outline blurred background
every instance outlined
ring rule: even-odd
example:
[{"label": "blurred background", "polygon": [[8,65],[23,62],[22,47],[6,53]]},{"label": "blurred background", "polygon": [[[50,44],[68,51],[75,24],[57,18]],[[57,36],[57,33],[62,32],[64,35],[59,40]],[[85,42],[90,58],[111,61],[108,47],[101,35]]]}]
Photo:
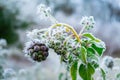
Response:
[{"label": "blurred background", "polygon": [[[46,5],[52,9],[52,15],[60,22],[66,23],[71,25],[75,28],[78,33],[82,27],[80,25],[80,21],[83,15],[84,16],[94,16],[96,23],[95,28],[89,32],[91,32],[97,37],[101,39],[105,42],[107,49],[104,55],[108,55],[114,57],[120,57],[120,9],[120,0],[0,0],[0,38],[1,44],[3,43],[7,45],[3,47],[1,47],[0,51],[0,55],[4,53],[5,53],[4,58],[2,58],[3,56],[0,59],[0,65],[5,66],[2,68],[12,68],[16,70],[17,71],[20,69],[25,69],[29,67],[29,68],[33,67],[37,70],[34,65],[36,65],[36,63],[34,63],[30,61],[25,57],[23,52],[24,44],[27,40],[26,35],[26,31],[30,31],[34,29],[39,29],[47,27],[48,27],[52,24],[49,21],[45,20],[41,20],[36,13],[37,9],[37,6],[42,3]],[[42,67],[46,67],[51,69],[51,71],[58,72],[57,70],[54,70],[55,66],[53,67],[54,66],[49,67],[48,65],[50,64],[54,64],[58,65],[57,68],[58,70],[60,64],[59,63],[58,57],[55,55],[51,55],[46,62],[40,63],[44,65],[38,65]],[[50,80],[57,80],[54,76],[53,78],[47,79]],[[44,80],[42,79],[32,79],[31,77],[31,80]],[[45,73],[44,69],[40,72]],[[29,80],[27,79],[20,79],[23,80]],[[25,75],[24,70],[23,70],[22,74],[23,72]],[[48,70],[46,73],[49,74]]]}]

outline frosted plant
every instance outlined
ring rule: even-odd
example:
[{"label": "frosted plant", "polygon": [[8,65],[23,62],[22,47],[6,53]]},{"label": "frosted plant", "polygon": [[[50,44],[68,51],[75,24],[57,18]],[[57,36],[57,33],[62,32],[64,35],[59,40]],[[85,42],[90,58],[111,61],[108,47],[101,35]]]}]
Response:
[{"label": "frosted plant", "polygon": [[5,58],[6,56],[10,51],[4,47],[7,47],[7,43],[5,39],[0,39],[0,65],[5,63],[6,59]]},{"label": "frosted plant", "polygon": [[7,68],[9,69],[5,69],[3,75],[6,79],[7,78],[12,77],[16,75],[15,71],[13,69]]},{"label": "frosted plant", "polygon": [[4,69],[3,75],[4,79],[5,80],[17,80],[16,73],[13,69],[9,68],[5,68],[7,69]]},{"label": "frosted plant", "polygon": [[56,23],[58,22],[54,19],[56,18],[52,18],[54,17],[50,14],[51,12],[51,8],[47,7],[43,4],[40,4],[37,8],[37,14],[39,15],[40,19],[48,20],[48,19],[52,22]]},{"label": "frosted plant", "polygon": [[[98,69],[96,71],[94,75],[94,77],[96,80],[119,80],[120,79],[120,66],[119,66],[120,59],[119,58],[114,58],[110,56],[104,56],[103,59],[100,61],[100,65],[102,69],[104,69],[104,72],[103,73],[105,74],[106,78],[105,79],[102,79],[102,74],[99,73],[101,71]],[[104,73],[104,72],[106,72]],[[112,67],[111,66],[112,66]],[[106,74],[105,73],[106,73]]]},{"label": "frosted plant", "polygon": [[105,56],[103,60],[103,64],[108,68],[111,68],[112,69],[114,65],[114,59],[113,58],[109,56]]},{"label": "frosted plant", "polygon": [[0,39],[0,49],[2,49],[2,48],[7,46],[7,43],[5,39]]},{"label": "frosted plant", "polygon": [[36,75],[33,74],[34,72],[33,68],[28,68],[26,69],[20,69],[18,72],[18,80],[36,80]]},{"label": "frosted plant", "polygon": [[8,53],[8,50],[4,49],[4,46],[5,48],[7,44],[5,39],[0,39],[0,75],[1,75],[2,66],[1,65],[4,61],[3,58],[4,60],[4,54]]},{"label": "frosted plant", "polygon": [[[87,29],[92,29],[94,26],[94,18],[92,17],[82,17],[84,18],[80,21],[83,28],[81,30],[79,34],[77,33],[73,27],[69,25],[64,23],[60,23],[52,16],[44,5],[40,5],[38,13],[41,13],[39,14],[47,17],[45,18],[49,17],[50,20],[55,24],[51,25],[48,29],[42,29],[38,30],[36,29],[31,32],[28,32],[27,35],[29,39],[30,40],[26,43],[24,51],[28,57],[30,57],[33,61],[37,62],[41,62],[46,60],[48,56],[48,54],[51,54],[51,52],[49,52],[49,48],[53,49],[60,57],[61,62],[64,62],[66,65],[66,71],[70,73],[72,80],[77,80],[77,75],[79,74],[81,79],[84,80],[94,80],[93,75],[94,74],[96,69],[100,69],[104,80],[105,80],[105,73],[103,69],[99,66],[99,60],[105,50],[105,46],[104,42],[97,38],[93,35],[91,33],[85,32],[83,32],[89,30]],[[68,77],[67,78],[68,80]]]},{"label": "frosted plant", "polygon": [[86,28],[88,30],[94,27],[95,22],[93,16],[88,17],[84,16],[86,17],[83,17],[80,23],[81,25],[82,26]]},{"label": "frosted plant", "polygon": [[50,15],[48,14],[52,11],[51,10],[48,6],[48,9],[45,5],[41,4],[38,6],[38,9],[37,14],[40,14],[41,18],[49,17]]}]

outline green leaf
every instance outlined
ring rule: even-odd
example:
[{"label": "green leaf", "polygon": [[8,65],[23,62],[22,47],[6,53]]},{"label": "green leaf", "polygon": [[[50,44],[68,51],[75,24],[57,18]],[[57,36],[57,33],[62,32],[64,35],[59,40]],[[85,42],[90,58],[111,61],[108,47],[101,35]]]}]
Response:
[{"label": "green leaf", "polygon": [[98,68],[99,67],[98,60],[99,62],[99,57],[97,55],[93,54],[88,54],[88,62],[91,63],[94,68]]},{"label": "green leaf", "polygon": [[87,51],[87,57],[91,59],[90,60],[94,61],[92,60],[97,61],[98,61],[98,59],[97,55],[94,54],[96,53],[94,49],[90,48],[88,48]]},{"label": "green leaf", "polygon": [[119,79],[120,79],[120,74],[119,72],[116,76],[116,80]]},{"label": "green leaf", "polygon": [[77,68],[78,62],[76,60],[72,65],[70,70],[71,72],[71,74],[72,80],[77,80]]},{"label": "green leaf", "polygon": [[92,40],[95,40],[96,42],[100,42],[101,40],[97,38],[93,35],[90,33],[83,33],[82,36],[86,37]]},{"label": "green leaf", "polygon": [[99,67],[99,66],[98,62],[92,61],[92,63],[91,63],[94,67],[95,69]]},{"label": "green leaf", "polygon": [[95,37],[90,33],[83,33],[82,36],[87,37],[93,40],[95,40]]},{"label": "green leaf", "polygon": [[88,54],[95,54],[95,52],[93,48],[90,47],[88,48],[87,49]]},{"label": "green leaf", "polygon": [[87,73],[86,75],[87,71],[86,65],[82,64],[81,64],[79,68],[79,74],[83,80],[87,80]]},{"label": "green leaf", "polygon": [[81,46],[81,55],[80,53],[81,57],[80,55],[82,61],[85,63],[87,62],[87,52],[85,47]]},{"label": "green leaf", "polygon": [[79,74],[83,80],[93,80],[92,75],[94,74],[95,70],[93,66],[89,63],[88,64],[84,65],[86,64],[81,64],[79,68]]},{"label": "green leaf", "polygon": [[100,68],[103,79],[104,80],[106,80],[106,75],[105,71],[101,68]]},{"label": "green leaf", "polygon": [[88,74],[89,72],[92,76],[95,72],[95,70],[93,66],[89,63],[88,64],[88,72],[89,70]]},{"label": "green leaf", "polygon": [[59,80],[62,80],[62,78],[64,74],[62,73],[60,73],[59,76]]},{"label": "green leaf", "polygon": [[101,56],[105,50],[105,48],[99,44],[94,44],[94,43],[90,46],[99,54],[97,55]]},{"label": "green leaf", "polygon": [[98,58],[100,58],[96,55],[94,54],[96,53],[94,49],[90,48],[88,48],[87,51],[88,62],[91,62],[89,63],[94,62],[98,62]]}]

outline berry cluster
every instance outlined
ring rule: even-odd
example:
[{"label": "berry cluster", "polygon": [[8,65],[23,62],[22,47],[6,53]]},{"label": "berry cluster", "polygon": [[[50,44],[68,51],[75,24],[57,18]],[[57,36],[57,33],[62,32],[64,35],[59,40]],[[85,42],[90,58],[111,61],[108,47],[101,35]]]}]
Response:
[{"label": "berry cluster", "polygon": [[51,32],[51,37],[49,43],[49,47],[53,49],[54,49],[55,52],[59,55],[65,55],[67,52],[66,46],[64,44],[65,39],[68,35],[66,32],[64,27],[58,27],[51,30],[52,34]]},{"label": "berry cluster", "polygon": [[54,49],[55,52],[59,55],[64,55],[68,52],[66,52],[66,47],[64,45],[63,46],[61,42],[57,42],[54,41],[50,42],[50,43],[49,47],[53,49]]},{"label": "berry cluster", "polygon": [[33,46],[32,44],[31,46],[26,49],[28,49],[28,53],[27,54],[35,61],[42,62],[40,61],[46,60],[46,59],[48,56],[49,55],[48,50],[49,50],[47,46],[46,45],[42,43],[37,43],[39,42],[35,43],[37,42],[33,42]]}]

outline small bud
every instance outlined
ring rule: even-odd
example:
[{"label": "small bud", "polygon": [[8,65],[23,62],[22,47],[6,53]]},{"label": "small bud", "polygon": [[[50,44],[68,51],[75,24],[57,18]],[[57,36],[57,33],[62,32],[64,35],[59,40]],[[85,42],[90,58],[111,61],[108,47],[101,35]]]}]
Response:
[{"label": "small bud", "polygon": [[48,56],[48,52],[43,52],[43,54],[46,58]]},{"label": "small bud", "polygon": [[29,53],[33,53],[35,51],[33,49],[29,49]]},{"label": "small bud", "polygon": [[43,51],[48,51],[48,48],[46,46],[42,46],[39,48]]},{"label": "small bud", "polygon": [[40,4],[38,7],[37,14],[39,14],[41,19],[49,18],[49,17],[51,10],[50,8],[45,6],[46,5]]},{"label": "small bud", "polygon": [[40,47],[37,45],[34,46],[34,51],[36,51],[36,52],[40,50]]}]

